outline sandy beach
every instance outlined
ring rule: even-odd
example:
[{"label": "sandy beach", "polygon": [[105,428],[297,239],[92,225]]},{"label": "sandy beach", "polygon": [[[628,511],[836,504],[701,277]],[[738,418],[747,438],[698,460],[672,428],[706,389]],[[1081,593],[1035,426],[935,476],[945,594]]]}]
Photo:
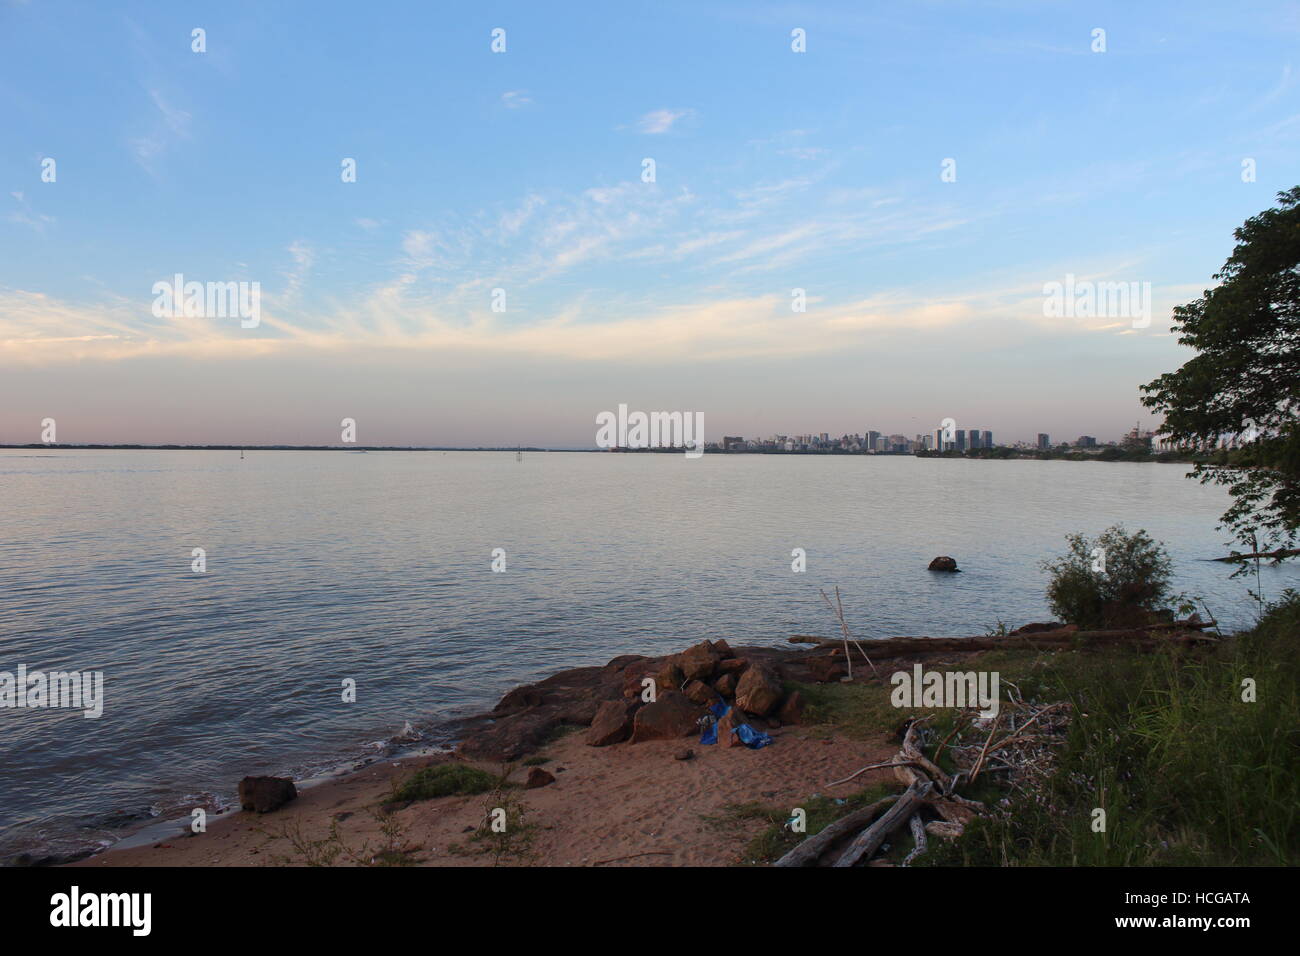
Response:
[{"label": "sandy beach", "polygon": [[[721,829],[707,819],[722,815],[726,806],[754,801],[793,807],[829,782],[864,764],[887,758],[897,746],[864,747],[862,742],[834,736],[824,738],[797,726],[770,731],[775,743],[760,750],[699,745],[694,740],[658,741],[598,748],[585,745],[582,733],[568,734],[542,750],[556,782],[537,789],[512,791],[525,806],[534,837],[527,853],[500,860],[503,865],[552,865],[724,866],[742,862],[741,851],[761,823],[741,821]],[[310,789],[282,809],[265,815],[242,811],[212,819],[206,834],[182,834],[142,848],[113,849],[72,866],[252,866],[301,865],[305,861],[285,834],[298,828],[307,839],[326,839],[334,822],[345,844],[378,846],[386,840],[374,811],[388,801],[393,779],[406,777],[416,768],[458,758],[436,758],[381,763]],[[476,852],[469,837],[490,807],[490,793],[425,800],[392,811],[409,864],[427,866],[493,865],[496,860],[490,852]],[[522,783],[529,768],[518,767],[510,780]],[[691,760],[674,759],[685,747],[695,752]],[[883,770],[863,776],[866,784],[889,773]],[[500,767],[477,761],[482,768],[495,771]]]}]

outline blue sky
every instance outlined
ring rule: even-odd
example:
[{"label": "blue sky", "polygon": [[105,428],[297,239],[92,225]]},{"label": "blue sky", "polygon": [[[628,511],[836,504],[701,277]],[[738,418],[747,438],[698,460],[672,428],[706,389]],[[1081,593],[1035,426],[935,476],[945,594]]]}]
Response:
[{"label": "blue sky", "polygon": [[[1117,435],[1142,418],[1136,387],[1187,358],[1168,333],[1168,309],[1199,294],[1231,249],[1231,230],[1300,179],[1300,7],[1294,4],[970,2],[770,4],[82,3],[0,0],[0,441],[37,441],[41,418],[56,417],[60,441],[337,442],[340,417],[356,417],[363,443],[590,445],[597,411],[618,407],[703,411],[709,439],[726,434],[931,430],[942,417],[993,430],[999,439]],[[1091,281],[1150,282],[1155,313],[1149,329],[1112,317],[1044,317],[1043,285],[1070,274]],[[259,281],[263,321],[154,317],[152,284],[177,273],[196,281]],[[342,159],[356,159],[357,182],[341,182]],[[806,289],[807,312],[791,312],[793,288]],[[490,51],[492,29],[506,30],[506,53]],[[806,30],[807,52],[791,51],[792,29]],[[206,30],[206,53],[191,51],[192,29]],[[506,312],[492,312],[492,289],[505,289]],[[42,182],[43,159],[56,160],[56,182]],[[642,182],[643,159],[656,161],[656,182]],[[1245,158],[1255,160],[1256,182],[1241,181]],[[955,182],[939,176],[946,158],[956,160]],[[1095,28],[1105,29],[1105,52],[1093,52]]]}]

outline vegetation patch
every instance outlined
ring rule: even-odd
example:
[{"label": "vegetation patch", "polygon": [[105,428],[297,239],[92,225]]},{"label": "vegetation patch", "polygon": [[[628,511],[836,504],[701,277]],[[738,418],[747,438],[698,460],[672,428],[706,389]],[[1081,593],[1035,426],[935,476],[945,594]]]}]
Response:
[{"label": "vegetation patch", "polygon": [[401,783],[394,785],[391,800],[395,801],[423,800],[455,795],[471,795],[491,791],[499,785],[501,779],[488,772],[464,763],[445,763],[420,769]]}]

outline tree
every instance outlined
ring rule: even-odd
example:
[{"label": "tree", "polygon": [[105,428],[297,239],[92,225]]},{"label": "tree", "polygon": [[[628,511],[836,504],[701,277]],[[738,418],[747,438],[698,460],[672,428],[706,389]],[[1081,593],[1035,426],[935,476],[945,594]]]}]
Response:
[{"label": "tree", "polygon": [[1170,595],[1171,562],[1165,548],[1140,529],[1130,535],[1118,524],[1105,531],[1093,542],[1081,534],[1066,535],[1070,550],[1064,555],[1041,566],[1051,577],[1046,591],[1050,608],[1061,620],[1084,628],[1137,627],[1150,623],[1152,619],[1169,616],[1165,604]]},{"label": "tree", "polygon": [[1165,421],[1159,432],[1179,445],[1208,452],[1234,440],[1238,448],[1199,461],[1192,475],[1204,483],[1225,486],[1234,500],[1221,524],[1255,551],[1264,541],[1279,548],[1293,545],[1300,525],[1300,424],[1296,421],[1300,393],[1300,185],[1278,194],[1279,205],[1247,220],[1234,234],[1237,244],[1221,271],[1213,277],[1220,283],[1193,302],[1174,308],[1174,330],[1181,333],[1178,341],[1199,353],[1177,370],[1142,386],[1144,405],[1164,413]]}]

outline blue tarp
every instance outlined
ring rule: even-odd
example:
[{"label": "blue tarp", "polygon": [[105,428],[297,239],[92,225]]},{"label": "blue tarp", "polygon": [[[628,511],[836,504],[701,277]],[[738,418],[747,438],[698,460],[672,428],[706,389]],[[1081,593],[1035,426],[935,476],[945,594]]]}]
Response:
[{"label": "blue tarp", "polygon": [[[772,743],[772,738],[767,734],[755,730],[747,724],[742,724],[734,731],[744,745],[752,749],[759,749]],[[710,707],[710,712],[716,719],[707,726],[701,735],[700,742],[703,745],[717,744],[717,721],[722,719],[730,711],[731,707],[720,701]]]}]

